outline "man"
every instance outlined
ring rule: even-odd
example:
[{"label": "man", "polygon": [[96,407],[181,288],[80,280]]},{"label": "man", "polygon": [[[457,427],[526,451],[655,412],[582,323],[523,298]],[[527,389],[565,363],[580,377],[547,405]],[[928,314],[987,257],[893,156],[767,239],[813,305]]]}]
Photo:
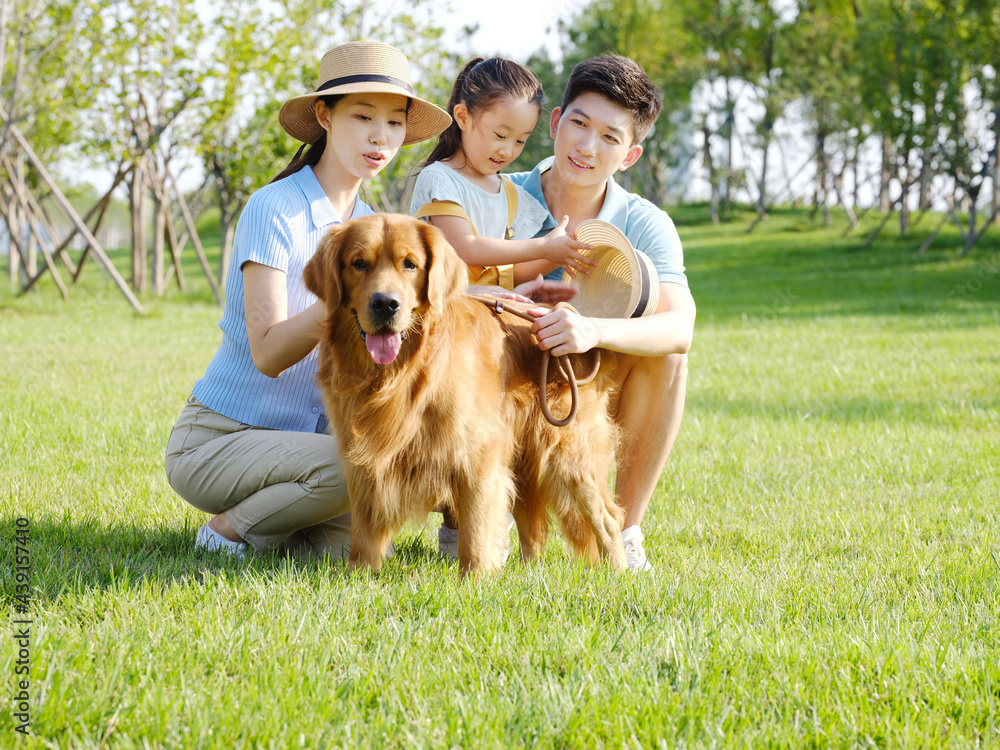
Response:
[{"label": "man", "polygon": [[558,225],[556,217],[569,217],[568,232],[581,222],[596,217],[620,228],[634,247],[652,258],[659,277],[659,303],[655,314],[635,319],[590,319],[566,310],[537,310],[533,329],[542,347],[557,355],[585,352],[596,346],[620,353],[621,390],[611,409],[624,435],[617,457],[616,500],[627,512],[623,537],[629,568],[638,573],[653,572],[644,552],[640,524],[677,435],[684,407],[688,351],[691,346],[696,310],[684,273],[682,248],[675,227],[665,212],[636,195],[628,193],[614,182],[613,175],[634,165],[642,153],[641,143],[662,111],[662,101],[655,85],[636,62],[618,55],[604,55],[579,63],[572,72],[560,106],[552,111],[549,128],[554,141],[554,157],[544,160],[533,171],[510,176],[548,208],[550,216],[537,235],[542,237]]}]

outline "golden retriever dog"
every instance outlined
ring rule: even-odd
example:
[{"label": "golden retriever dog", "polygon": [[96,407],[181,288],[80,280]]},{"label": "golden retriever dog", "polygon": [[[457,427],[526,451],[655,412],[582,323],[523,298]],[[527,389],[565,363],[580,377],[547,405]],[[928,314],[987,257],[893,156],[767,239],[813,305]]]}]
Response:
[{"label": "golden retriever dog", "polygon": [[[508,509],[513,509],[524,560],[533,560],[547,541],[549,509],[557,516],[574,551],[589,561],[605,560],[621,570],[625,563],[620,533],[625,513],[614,502],[607,487],[609,460],[617,433],[607,413],[614,357],[605,356],[596,380],[580,388],[578,416],[567,427],[555,428],[541,416],[538,384],[542,353],[532,339],[529,323],[510,315],[499,315],[464,293],[468,270],[437,228],[404,215],[376,214],[332,226],[304,271],[305,284],[326,304],[327,317],[320,345],[318,377],[326,407],[341,447],[352,510],[351,564],[380,567],[389,541],[409,517],[423,517],[435,508],[448,507],[459,520],[459,560],[461,572],[475,576],[501,568],[506,542]],[[569,386],[551,376],[547,396],[554,414],[569,412]]]}]

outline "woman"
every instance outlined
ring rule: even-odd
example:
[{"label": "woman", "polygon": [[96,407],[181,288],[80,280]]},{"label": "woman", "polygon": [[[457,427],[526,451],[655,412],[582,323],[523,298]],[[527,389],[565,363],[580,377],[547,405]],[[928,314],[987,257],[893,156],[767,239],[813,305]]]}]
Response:
[{"label": "woman", "polygon": [[435,137],[451,123],[448,113],[412,94],[407,57],[393,47],[375,42],[351,42],[327,51],[322,58],[317,91],[285,101],[278,116],[283,129],[304,144],[290,165],[268,185],[251,196],[237,224],[233,257],[226,283],[227,300],[220,325],[224,338],[204,377],[197,382],[167,444],[166,462],[168,482],[187,502],[213,516],[197,533],[195,548],[216,549],[243,556],[250,547],[257,552],[280,548],[341,557],[350,547],[349,503],[335,437],[329,435],[321,398],[315,382],[316,352],[324,309],[302,283],[302,270],[329,225],[374,212],[357,197],[361,182],[378,174],[402,146]]}]

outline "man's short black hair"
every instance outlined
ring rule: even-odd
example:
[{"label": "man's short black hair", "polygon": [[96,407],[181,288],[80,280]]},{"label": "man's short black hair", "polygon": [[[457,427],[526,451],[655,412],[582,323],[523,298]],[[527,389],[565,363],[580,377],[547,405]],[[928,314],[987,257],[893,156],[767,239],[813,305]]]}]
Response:
[{"label": "man's short black hair", "polygon": [[592,92],[604,97],[632,113],[633,119],[633,145],[640,143],[649,133],[663,108],[663,102],[659,90],[639,64],[629,58],[614,54],[606,54],[586,60],[576,65],[571,72],[562,101],[562,113],[575,100],[583,94]]}]

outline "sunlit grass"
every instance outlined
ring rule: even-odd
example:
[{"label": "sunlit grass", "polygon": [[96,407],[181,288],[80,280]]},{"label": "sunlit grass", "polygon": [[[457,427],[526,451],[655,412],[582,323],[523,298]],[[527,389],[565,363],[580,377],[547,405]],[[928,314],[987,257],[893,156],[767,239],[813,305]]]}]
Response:
[{"label": "sunlit grass", "polygon": [[[64,303],[50,283],[25,298],[0,297],[0,519],[5,601],[12,601],[14,519],[30,519],[32,556],[31,741],[19,740],[11,709],[0,712],[0,744],[48,747],[675,747],[682,746],[988,747],[1000,744],[1000,564],[997,551],[1000,413],[1000,282],[997,233],[965,260],[946,233],[925,256],[914,256],[923,237],[899,238],[890,231],[867,253],[839,229],[815,228],[805,211],[782,211],[747,236],[745,216],[718,228],[701,222],[698,207],[676,211],[699,313],[684,424],[643,529],[656,577],[637,579],[579,567],[556,538],[537,569],[510,564],[502,576],[474,585],[460,582],[454,566],[436,560],[433,523],[410,525],[382,573],[348,574],[341,565],[262,558],[243,564],[192,552],[194,531],[205,518],[174,495],[163,477],[162,457],[170,427],[218,344],[218,311],[192,263],[189,294],[143,299],[148,314],[138,317],[93,268]],[[16,643],[4,637],[1,690],[14,705]]]}]

